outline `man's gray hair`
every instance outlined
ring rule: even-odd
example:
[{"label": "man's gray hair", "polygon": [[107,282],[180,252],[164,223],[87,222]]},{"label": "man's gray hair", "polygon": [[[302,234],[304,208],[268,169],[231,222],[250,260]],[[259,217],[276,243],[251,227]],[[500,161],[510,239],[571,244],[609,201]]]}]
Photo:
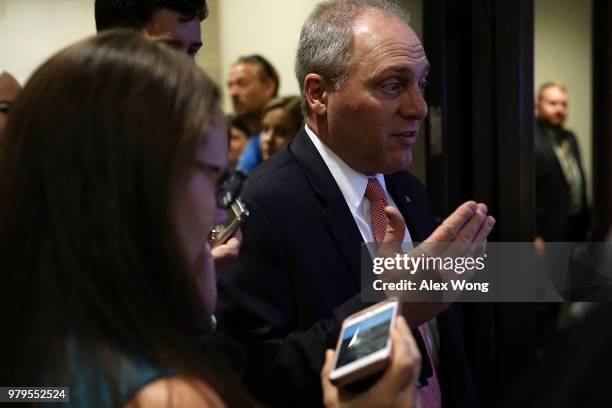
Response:
[{"label": "man's gray hair", "polygon": [[377,9],[384,13],[397,18],[409,24],[409,15],[396,4],[387,0],[329,0],[318,4],[303,25],[296,55],[295,71],[300,90],[302,107],[303,112],[307,117],[310,112],[304,93],[304,78],[311,73],[317,73],[332,83],[334,89],[338,89],[346,78],[353,62],[353,27],[356,20],[367,8]]}]

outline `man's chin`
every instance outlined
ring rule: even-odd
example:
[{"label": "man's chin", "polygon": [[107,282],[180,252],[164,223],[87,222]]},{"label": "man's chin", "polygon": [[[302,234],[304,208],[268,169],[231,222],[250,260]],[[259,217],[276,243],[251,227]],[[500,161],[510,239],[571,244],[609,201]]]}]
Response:
[{"label": "man's chin", "polygon": [[384,168],[384,170],[380,173],[387,175],[399,172],[408,170],[412,164],[412,157],[410,157],[402,160],[387,164]]},{"label": "man's chin", "polygon": [[396,169],[395,172],[408,170],[411,166],[413,162],[413,159],[412,146],[406,151],[402,152],[401,157],[398,157],[394,167]]}]

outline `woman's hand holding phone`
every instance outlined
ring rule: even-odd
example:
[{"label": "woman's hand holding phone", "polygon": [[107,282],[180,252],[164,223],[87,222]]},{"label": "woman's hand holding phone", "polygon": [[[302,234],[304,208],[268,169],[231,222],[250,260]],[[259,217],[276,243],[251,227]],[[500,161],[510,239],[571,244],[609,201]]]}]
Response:
[{"label": "woman's hand holding phone", "polygon": [[321,380],[323,392],[323,401],[326,407],[330,408],[393,407],[411,408],[417,406],[416,397],[416,382],[419,376],[421,365],[421,357],[415,341],[403,317],[399,315],[395,321],[395,325],[391,330],[392,354],[391,363],[382,376],[372,387],[360,394],[349,393],[333,384],[329,379],[329,375],[333,368],[335,351],[327,350],[325,363],[321,372]]},{"label": "woman's hand holding phone", "polygon": [[237,258],[239,254],[240,249],[242,242],[242,234],[239,228],[230,239],[229,238],[226,242],[217,244],[212,243],[212,255],[216,266],[218,267],[222,265],[226,262]]}]

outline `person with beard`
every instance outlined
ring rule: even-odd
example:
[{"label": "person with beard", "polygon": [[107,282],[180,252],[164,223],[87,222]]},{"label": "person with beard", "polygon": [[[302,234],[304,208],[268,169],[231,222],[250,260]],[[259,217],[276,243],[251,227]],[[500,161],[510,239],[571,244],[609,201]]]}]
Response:
[{"label": "person with beard", "polygon": [[578,145],[574,133],[563,127],[568,113],[568,96],[566,88],[561,84],[549,81],[540,87],[536,107],[536,122],[534,136],[536,179],[536,244],[541,247],[545,241],[554,242],[580,242],[586,240],[589,223],[585,178]]}]

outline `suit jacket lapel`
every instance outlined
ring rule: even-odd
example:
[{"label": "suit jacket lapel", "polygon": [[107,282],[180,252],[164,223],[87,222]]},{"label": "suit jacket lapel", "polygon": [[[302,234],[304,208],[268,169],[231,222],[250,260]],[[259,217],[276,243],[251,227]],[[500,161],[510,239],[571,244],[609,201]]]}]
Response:
[{"label": "suit jacket lapel", "polygon": [[[304,172],[321,203],[321,213],[345,260],[349,267],[351,278],[359,288],[360,284],[360,249],[362,241],[362,237],[345,200],[330,171],[308,136],[303,127],[291,143],[289,149],[293,154]],[[311,240],[317,237],[310,237]]]}]

